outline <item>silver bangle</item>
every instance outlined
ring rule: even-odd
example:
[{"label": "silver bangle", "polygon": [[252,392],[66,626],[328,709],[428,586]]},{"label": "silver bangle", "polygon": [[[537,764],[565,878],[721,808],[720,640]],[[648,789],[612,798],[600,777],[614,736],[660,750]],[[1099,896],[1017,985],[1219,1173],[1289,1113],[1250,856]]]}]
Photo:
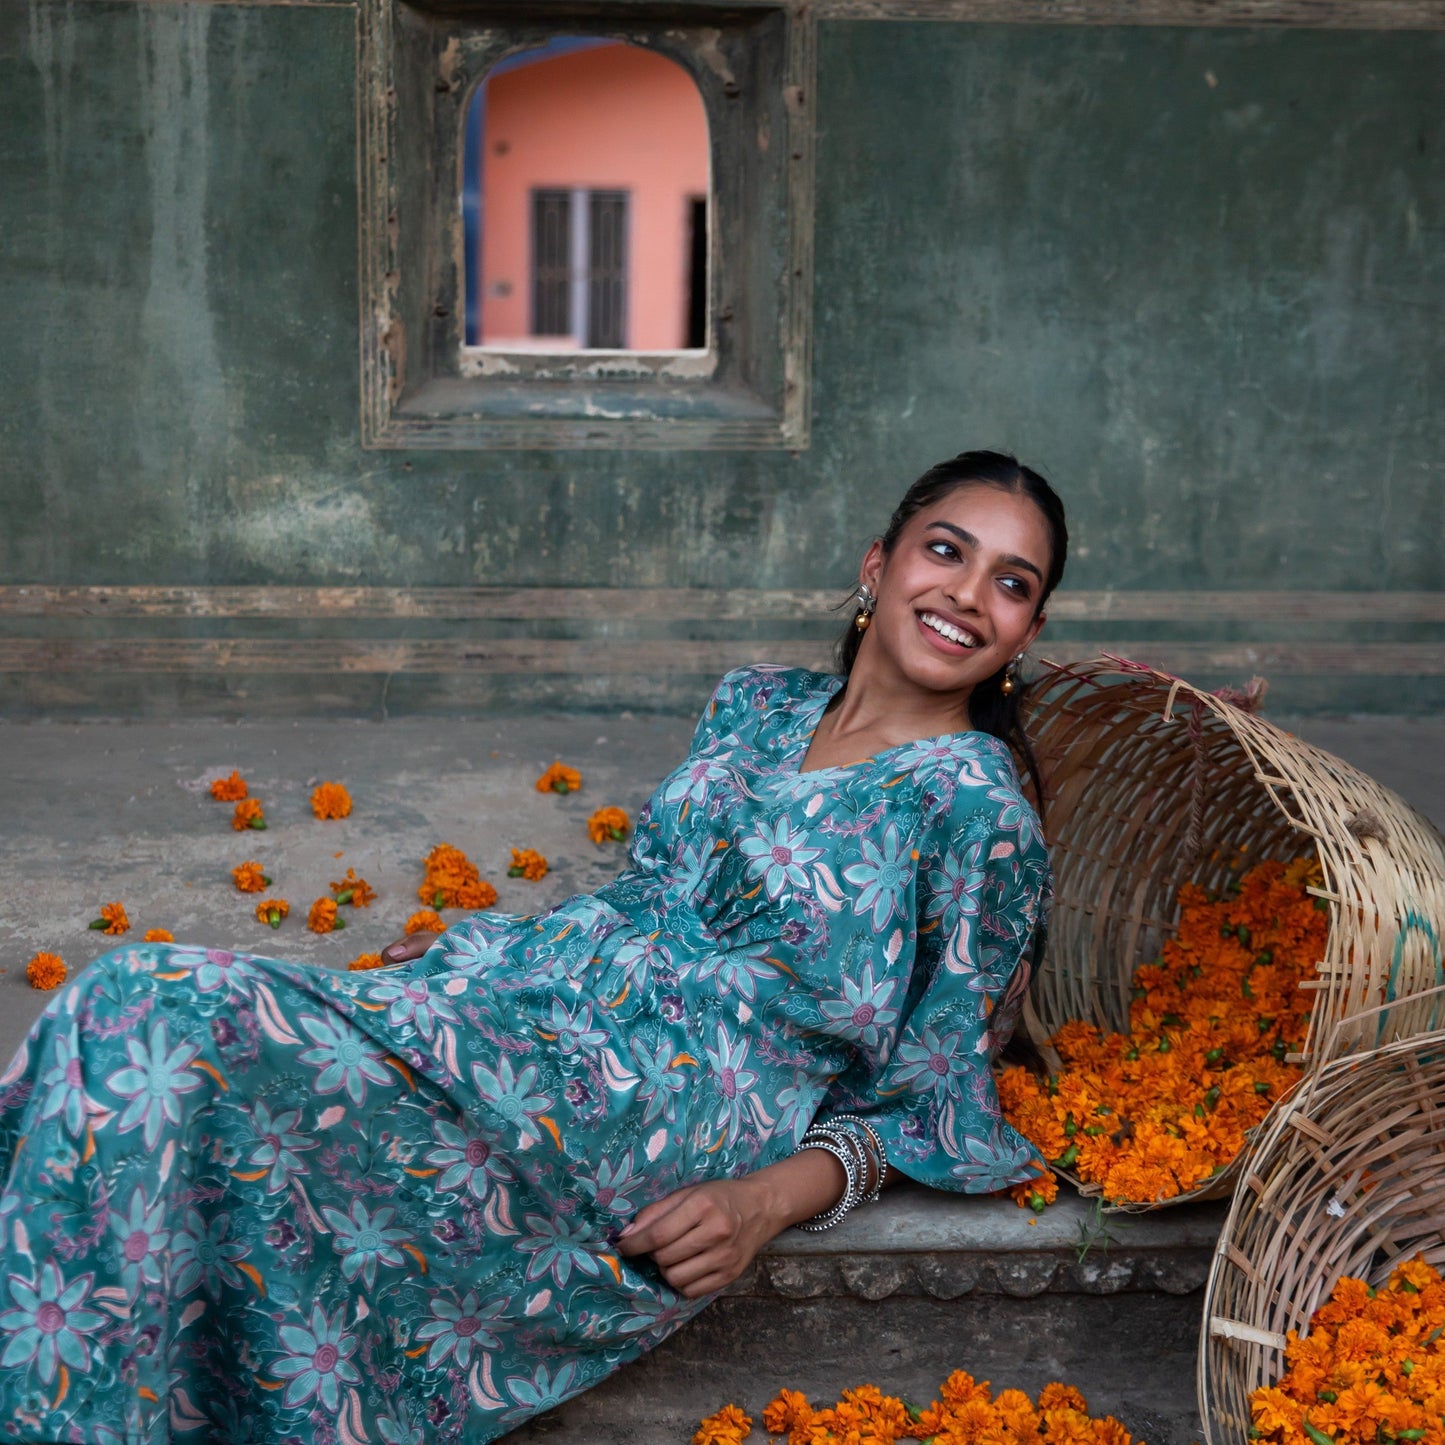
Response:
[{"label": "silver bangle", "polygon": [[[874,1186],[859,1202],[863,1204],[870,1204],[878,1201],[888,1168],[888,1162],[881,1138],[874,1126],[864,1117],[851,1113],[842,1113],[831,1117],[827,1122],[827,1126],[839,1126],[854,1125],[861,1129],[871,1143]],[[864,1181],[866,1185],[867,1175],[865,1170]]]},{"label": "silver bangle", "polygon": [[805,1231],[816,1232],[831,1228],[842,1220],[855,1206],[860,1196],[859,1168],[853,1146],[839,1141],[832,1131],[810,1129],[799,1146],[799,1152],[808,1149],[820,1149],[836,1158],[845,1171],[845,1192],[833,1206],[808,1219],[798,1222],[796,1227]]}]

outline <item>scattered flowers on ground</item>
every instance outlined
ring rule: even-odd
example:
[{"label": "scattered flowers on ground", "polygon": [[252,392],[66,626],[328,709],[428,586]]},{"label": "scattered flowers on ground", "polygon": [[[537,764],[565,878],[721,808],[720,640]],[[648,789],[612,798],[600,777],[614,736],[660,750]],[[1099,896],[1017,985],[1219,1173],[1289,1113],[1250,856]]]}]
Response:
[{"label": "scattered flowers on ground", "polygon": [[342,784],[326,781],[316,786],[311,795],[310,803],[314,814],[320,820],[330,820],[344,818],[350,815],[352,808],[352,800],[346,788]]},{"label": "scattered flowers on ground", "polygon": [[1441,1441],[1445,1409],[1445,1280],[1418,1256],[1394,1268],[1386,1285],[1375,1290],[1358,1278],[1342,1277],[1325,1303],[1312,1316],[1307,1335],[1289,1332],[1285,1371],[1277,1385],[1252,1392],[1253,1439],[1272,1445],[1372,1445],[1381,1442]]},{"label": "scattered flowers on ground", "polygon": [[349,971],[366,971],[384,966],[384,961],[380,953],[365,952],[349,962],[347,966]]},{"label": "scattered flowers on ground", "polygon": [[217,778],[210,783],[209,789],[212,799],[233,802],[247,798],[248,786],[246,780],[234,769],[227,778]]},{"label": "scattered flowers on ground", "polygon": [[88,926],[91,930],[102,931],[108,935],[118,936],[128,931],[131,926],[124,907],[120,901],[102,905],[100,912],[100,917],[92,921]]},{"label": "scattered flowers on ground", "polygon": [[[1302,1070],[1286,1058],[1301,1049],[1308,1025],[1307,998],[1298,987],[1324,954],[1329,916],[1304,890],[1319,877],[1317,864],[1306,858],[1293,863],[1265,862],[1246,872],[1235,890],[1215,900],[1190,883],[1179,889],[1180,924],[1157,961],[1135,972],[1129,1035],[1105,1033],[1089,1023],[1071,1019],[1052,1039],[1066,1068],[1044,1080],[1017,1066],[1000,1070],[999,1087],[1006,1116],[1052,1165],[1100,1187],[1106,1200],[1151,1203],[1190,1191],[1228,1166],[1269,1109],[1298,1079]],[[1047,1187],[1035,1179],[1011,1191],[1019,1201],[1039,1209]]]},{"label": "scattered flowers on ground", "polygon": [[266,899],[258,903],[255,910],[257,919],[273,928],[279,928],[281,922],[289,913],[289,903],[284,899]]},{"label": "scattered flowers on ground", "polygon": [[237,831],[244,831],[248,829],[264,830],[266,826],[262,804],[258,799],[248,797],[237,803],[230,826]]},{"label": "scattered flowers on ground", "polygon": [[155,928],[147,931],[143,936],[143,942],[150,943],[174,943],[174,937],[171,931],[161,928]]},{"label": "scattered flowers on ground", "polygon": [[480,877],[479,871],[463,852],[449,844],[441,843],[434,847],[425,860],[425,879],[418,889],[419,900],[433,908],[460,907],[473,910],[489,908],[498,900],[495,888]]},{"label": "scattered flowers on ground", "polygon": [[31,987],[40,990],[51,990],[63,983],[67,975],[67,967],[59,955],[41,950],[28,962],[26,970],[26,978]]},{"label": "scattered flowers on ground", "polygon": [[597,810],[588,819],[587,827],[589,838],[596,844],[601,844],[610,840],[620,842],[626,841],[630,827],[630,821],[625,811],[619,807],[607,806]]},{"label": "scattered flowers on ground", "polygon": [[535,789],[540,792],[555,792],[561,794],[579,791],[582,785],[582,778],[579,771],[558,761],[554,761],[535,782]]},{"label": "scattered flowers on ground", "polygon": [[307,926],[310,931],[320,934],[325,934],[346,927],[344,919],[340,918],[336,901],[329,897],[321,897],[314,901],[308,913]]},{"label": "scattered flowers on ground", "polygon": [[511,852],[511,863],[508,869],[508,877],[521,877],[531,881],[540,881],[548,871],[548,862],[541,853],[533,849],[524,849],[520,850],[513,848]]},{"label": "scattered flowers on ground", "polygon": [[251,893],[260,892],[271,885],[272,879],[262,871],[261,865],[253,861],[246,861],[232,870],[232,875],[236,888],[243,893]]},{"label": "scattered flowers on ground", "polygon": [[366,907],[378,896],[365,879],[357,877],[353,868],[348,867],[345,878],[341,880],[331,882],[330,887],[337,903],[359,907]]},{"label": "scattered flowers on ground", "polygon": [[[890,1445],[899,1440],[933,1441],[938,1445],[1133,1445],[1129,1431],[1114,1417],[1092,1417],[1079,1390],[1051,1382],[1040,1391],[1036,1403],[1022,1390],[1006,1389],[993,1396],[988,1381],[977,1381],[965,1371],[955,1371],[941,1384],[940,1398],[920,1409],[867,1383],[845,1391],[834,1405],[815,1409],[800,1392],[784,1389],[762,1410],[762,1422],[770,1438],[792,1445]],[[730,1404],[703,1420],[692,1438],[693,1445],[739,1445],[751,1435],[752,1421],[738,1406]]]},{"label": "scattered flowers on ground", "polygon": [[422,909],[411,915],[405,924],[404,931],[406,935],[424,931],[441,933],[445,931],[446,923],[438,913],[430,909]]}]

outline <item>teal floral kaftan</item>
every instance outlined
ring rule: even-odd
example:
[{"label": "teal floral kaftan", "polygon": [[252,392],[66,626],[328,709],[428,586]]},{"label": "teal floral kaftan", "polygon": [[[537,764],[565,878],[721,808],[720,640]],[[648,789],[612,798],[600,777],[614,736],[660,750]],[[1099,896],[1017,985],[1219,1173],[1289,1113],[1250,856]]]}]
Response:
[{"label": "teal floral kaftan", "polygon": [[761,666],[729,674],[713,694],[686,761],[666,778],[640,815],[622,877],[532,918],[482,912],[454,925],[418,960],[359,975],[183,945],[128,945],[105,955],[56,995],[0,1083],[0,1439],[114,1445],[183,1441],[301,1445],[402,1445],[487,1441],[587,1387],[661,1340],[703,1307],[668,1288],[649,1258],[625,1259],[614,1247],[621,1228],[643,1205],[692,1182],[742,1175],[790,1154],[815,1115],[847,1107],[871,1115],[894,1168],[939,1189],[991,1192],[1029,1176],[1032,1149],[1001,1119],[989,1065],[1024,995],[1050,881],[1046,850],[1004,744],[976,731],[923,740],[849,766],[799,772],[814,728],[841,679]]}]

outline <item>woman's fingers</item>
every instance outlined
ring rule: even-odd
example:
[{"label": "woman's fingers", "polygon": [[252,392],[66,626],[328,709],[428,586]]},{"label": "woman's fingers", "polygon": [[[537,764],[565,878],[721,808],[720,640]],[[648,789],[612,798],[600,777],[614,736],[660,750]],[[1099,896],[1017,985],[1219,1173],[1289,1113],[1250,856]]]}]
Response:
[{"label": "woman's fingers", "polygon": [[626,1256],[650,1253],[671,1243],[692,1226],[695,1216],[690,1210],[685,1214],[681,1213],[695,1197],[696,1189],[689,1187],[644,1207],[638,1213],[619,1239],[618,1251]]},{"label": "woman's fingers", "polygon": [[422,956],[439,935],[434,932],[421,931],[406,936],[387,945],[381,950],[382,956],[388,963],[411,961]]}]

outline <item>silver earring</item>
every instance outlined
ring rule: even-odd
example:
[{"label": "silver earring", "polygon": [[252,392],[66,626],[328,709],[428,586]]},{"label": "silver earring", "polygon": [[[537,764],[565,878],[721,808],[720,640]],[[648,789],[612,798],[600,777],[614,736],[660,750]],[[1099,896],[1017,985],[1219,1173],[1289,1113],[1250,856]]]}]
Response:
[{"label": "silver earring", "polygon": [[854,627],[860,634],[866,631],[871,621],[871,617],[876,607],[876,598],[870,587],[865,583],[860,583],[856,591],[857,609],[854,619]]}]

